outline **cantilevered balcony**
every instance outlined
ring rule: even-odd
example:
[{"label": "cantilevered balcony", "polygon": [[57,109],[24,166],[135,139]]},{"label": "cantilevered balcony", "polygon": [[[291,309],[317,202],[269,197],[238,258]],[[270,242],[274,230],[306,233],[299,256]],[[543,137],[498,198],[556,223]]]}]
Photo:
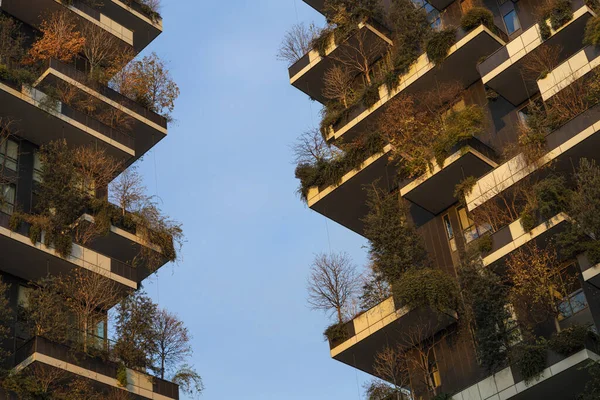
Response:
[{"label": "cantilevered balcony", "polygon": [[[456,322],[455,318],[451,316],[442,316],[428,309],[417,309],[411,310],[406,307],[400,308],[396,306],[392,296],[378,305],[353,319],[345,325],[346,339],[330,342],[330,349],[331,357],[346,364],[370,374],[377,376],[373,367],[377,353],[382,351],[386,348],[404,347],[412,345],[415,340],[425,340],[445,328]],[[415,331],[414,326],[419,326],[419,330]],[[421,334],[421,338],[414,337]]]},{"label": "cantilevered balcony", "polygon": [[0,79],[0,117],[11,122],[11,129],[18,132],[19,136],[37,145],[43,145],[58,139],[66,139],[70,146],[81,146],[92,145],[104,148],[109,155],[120,161],[127,161],[136,156],[135,147],[135,140],[130,136],[60,102],[49,99],[44,93],[34,88],[28,88],[22,85]]},{"label": "cantilevered balcony", "polygon": [[571,3],[575,14],[572,19],[557,30],[551,30],[551,35],[545,42],[541,36],[539,24],[534,25],[512,41],[491,55],[478,66],[483,82],[514,105],[517,106],[539,91],[536,82],[537,77],[529,76],[523,70],[528,61],[532,57],[544,47],[551,48],[555,51],[561,50],[557,61],[561,62],[583,48],[583,40],[585,27],[589,18],[595,15],[591,9],[583,4],[583,0],[576,0]]},{"label": "cantilevered balcony", "polygon": [[428,0],[428,3],[434,7],[438,10],[441,11],[443,10],[455,1],[456,0]]},{"label": "cantilevered balcony", "polygon": [[113,89],[91,80],[86,73],[82,72],[71,66],[51,58],[47,68],[33,86],[43,91],[47,87],[63,87],[70,84],[81,94],[101,103],[103,107],[117,109],[130,118],[131,122],[129,127],[130,131],[135,132],[135,151],[136,157],[140,157],[158,142],[167,135],[167,120],[162,116],[149,110],[138,103],[126,97]]},{"label": "cantilevered balcony", "polygon": [[46,246],[43,242],[44,232],[39,242],[33,243],[30,238],[30,224],[23,222],[16,232],[9,229],[10,216],[0,213],[0,258],[0,268],[4,271],[28,281],[36,281],[49,275],[65,274],[77,268],[82,268],[102,275],[118,283],[123,292],[130,289],[138,289],[138,270],[123,263],[80,245],[73,243],[70,257],[61,257],[53,247]]},{"label": "cantilevered balcony", "polygon": [[551,101],[553,97],[574,83],[582,82],[589,77],[596,67],[600,66],[600,50],[595,46],[588,46],[576,53],[566,61],[550,72],[542,79],[537,81],[541,96],[544,101]]},{"label": "cantilevered balcony", "polygon": [[372,107],[365,107],[361,102],[353,107],[346,116],[330,127],[326,140],[331,141],[343,138],[347,143],[367,131],[373,124],[377,123],[378,116],[385,110],[391,99],[400,94],[413,94],[435,90],[445,84],[458,83],[466,88],[481,78],[476,67],[478,61],[504,45],[503,41],[486,27],[482,25],[467,33],[460,30],[457,33],[457,41],[450,49],[447,58],[437,67],[430,61],[425,53],[420,56],[410,68],[407,73],[399,77],[399,83],[397,87],[390,91],[385,84],[379,87],[379,99]]},{"label": "cantilevered balcony", "polygon": [[323,13],[324,10],[325,0],[305,0],[303,1],[312,7],[317,11],[321,13]]},{"label": "cantilevered balcony", "polygon": [[492,242],[492,246],[491,250],[483,255],[483,262],[484,266],[490,265],[503,262],[512,252],[530,244],[534,244],[539,247],[545,247],[553,236],[563,231],[570,222],[570,218],[564,213],[560,213],[550,219],[545,221],[539,221],[531,231],[527,232],[524,229],[520,218],[491,235]]},{"label": "cantilevered balcony", "polygon": [[381,50],[369,52],[371,58],[370,63],[375,62],[381,55],[385,54],[392,41],[387,36],[387,30],[374,22],[365,23],[361,22],[353,35],[337,45],[334,34],[329,35],[329,42],[323,56],[315,49],[311,50],[299,60],[289,68],[290,84],[302,91],[312,98],[322,103],[327,101],[323,94],[323,83],[325,73],[335,65],[340,64],[340,60],[353,59],[357,57],[357,53],[361,47],[376,48]]},{"label": "cantilevered balcony", "polygon": [[459,200],[455,198],[455,187],[467,177],[480,177],[498,166],[493,160],[493,151],[474,137],[454,147],[452,154],[446,158],[442,167],[433,161],[433,169],[411,181],[400,189],[401,196],[436,216]]},{"label": "cantilevered balcony", "polygon": [[[159,268],[170,261],[166,257],[162,256],[163,251],[158,245],[149,242],[133,228],[111,224],[108,234],[94,237],[87,246],[91,249],[101,254],[111,258],[115,271],[122,269],[124,272],[128,270],[134,276],[137,283],[141,283],[145,279],[153,272],[143,266],[142,257],[142,247],[146,248],[150,251],[155,252],[157,256],[161,261],[156,267]],[[85,214],[79,219],[78,223],[83,224],[95,224],[95,219],[93,215],[89,214]],[[139,266],[134,268],[130,266],[135,260]]]},{"label": "cantilevered balcony", "polygon": [[[0,4],[0,8],[20,20],[34,27],[39,28],[43,20],[53,13],[69,8],[80,24],[91,23],[105,30],[113,35],[125,44],[129,46],[134,46],[134,31],[133,27],[125,27],[100,11],[89,6],[81,0],[66,1],[56,0],[34,0],[30,1],[16,0],[3,0]],[[113,0],[108,0],[107,4],[113,2]]]},{"label": "cantilevered balcony", "polygon": [[549,168],[540,168],[552,163],[552,170],[557,173],[571,174],[574,166],[578,165],[581,158],[599,160],[600,158],[597,150],[600,145],[600,105],[596,105],[566,123],[546,136],[545,153],[541,158],[534,162],[528,162],[523,154],[518,155],[479,179],[471,192],[466,197],[467,206],[470,211],[526,178],[540,178],[549,172]]},{"label": "cantilevered balcony", "polygon": [[140,52],[158,36],[162,33],[163,28],[162,24],[162,20],[159,15],[151,11],[148,7],[144,6],[137,0],[104,0],[98,8],[104,14],[113,21],[133,32],[133,44],[136,51]]},{"label": "cantilevered balcony", "polygon": [[452,399],[487,400],[509,399],[513,400],[568,399],[576,399],[583,391],[591,378],[587,368],[588,364],[593,361],[599,361],[600,357],[591,343],[588,347],[566,357],[548,350],[546,356],[546,368],[539,379],[526,383],[515,367],[508,367],[464,390],[454,395]]},{"label": "cantilevered balcony", "polygon": [[[108,394],[113,391],[124,391],[134,399],[147,399],[156,400],[179,399],[179,385],[127,368],[127,386],[122,387],[117,378],[117,372],[119,368],[119,363],[100,357],[92,357],[63,344],[56,343],[42,337],[38,336],[28,341],[15,351],[14,372],[25,371],[29,368],[33,368],[37,365],[62,371],[67,376],[74,376],[87,379],[93,387]],[[103,346],[101,341],[99,347]]]},{"label": "cantilevered balcony", "polygon": [[369,157],[359,168],[348,172],[343,177],[340,184],[326,187],[314,187],[309,190],[307,197],[308,205],[311,209],[320,213],[328,218],[357,233],[363,235],[364,225],[362,221],[368,212],[366,186],[375,183],[381,188],[391,192],[395,187],[395,181],[397,174],[397,168],[389,162],[388,155],[391,150],[391,146],[387,145],[382,152]]}]

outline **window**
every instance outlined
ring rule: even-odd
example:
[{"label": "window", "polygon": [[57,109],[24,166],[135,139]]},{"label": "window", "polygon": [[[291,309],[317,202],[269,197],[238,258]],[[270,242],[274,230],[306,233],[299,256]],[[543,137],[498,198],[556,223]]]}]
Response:
[{"label": "window", "polygon": [[574,315],[586,308],[587,308],[588,304],[579,279],[577,266],[574,263],[569,265],[561,271],[560,278],[565,288],[568,295],[563,298],[559,293],[555,293],[555,295],[559,301],[557,305],[559,312],[558,320],[561,321]]},{"label": "window", "polygon": [[451,223],[448,214],[447,214],[443,216],[443,220],[444,228],[445,228],[450,247],[453,252],[457,250],[456,242]]},{"label": "window", "polygon": [[33,154],[33,160],[34,158],[33,167],[33,178],[34,182],[36,182],[40,183],[42,180],[42,160],[41,162],[40,154],[38,150],[35,150]]},{"label": "window", "polygon": [[0,143],[0,170],[6,168],[13,171],[17,171],[18,147],[18,143],[12,140],[8,139]]},{"label": "window", "polygon": [[519,20],[516,11],[514,9],[509,12],[503,16],[503,18],[507,31],[508,34],[510,35],[521,28]]},{"label": "window", "polygon": [[431,349],[431,357],[427,357],[422,356],[422,362],[424,367],[426,363],[429,377],[428,375],[429,384],[431,388],[436,388],[441,386],[441,377],[437,363],[435,354],[435,350]]},{"label": "window", "polygon": [[464,207],[460,207],[457,211],[458,211],[459,220],[463,231],[463,235],[467,244],[478,238],[485,233],[491,230],[491,226],[488,224],[480,225],[476,225]]},{"label": "window", "polygon": [[413,4],[418,8],[423,8],[427,15],[427,19],[433,29],[438,30],[442,28],[442,22],[440,12],[432,6],[425,0],[412,0]]},{"label": "window", "polygon": [[14,212],[14,208],[16,192],[16,187],[11,184],[0,185],[0,211],[6,214],[11,214]]}]

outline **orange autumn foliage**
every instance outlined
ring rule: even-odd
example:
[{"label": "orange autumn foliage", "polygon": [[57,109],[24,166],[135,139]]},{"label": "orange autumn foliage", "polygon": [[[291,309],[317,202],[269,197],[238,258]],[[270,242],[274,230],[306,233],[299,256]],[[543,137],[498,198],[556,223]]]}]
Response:
[{"label": "orange autumn foliage", "polygon": [[85,43],[85,39],[78,30],[77,25],[68,12],[54,12],[48,19],[42,22],[40,29],[42,33],[42,37],[35,42],[29,51],[29,57],[28,61],[31,63],[47,60],[53,58],[63,62],[69,62],[73,60],[75,56],[81,52]]}]

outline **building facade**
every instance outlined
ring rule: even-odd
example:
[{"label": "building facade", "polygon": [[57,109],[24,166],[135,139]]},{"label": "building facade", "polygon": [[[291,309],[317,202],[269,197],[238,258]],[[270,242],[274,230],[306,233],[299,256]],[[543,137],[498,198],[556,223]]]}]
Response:
[{"label": "building facade", "polygon": [[[429,25],[419,44],[413,45],[416,30],[399,1],[382,1],[380,10],[354,11],[355,1],[304,0],[327,18],[329,29],[313,40],[313,48],[289,67],[290,84],[324,105],[321,132],[326,143],[343,151],[297,170],[302,197],[311,209],[370,240],[366,217],[370,213],[368,187],[387,193],[404,205],[426,251],[432,268],[442,270],[461,287],[461,303],[468,302],[462,272],[468,252],[476,250],[475,260],[480,275],[492,270],[513,303],[504,304],[507,316],[495,324],[497,331],[511,332],[511,339],[495,347],[498,363],[490,368],[481,319],[474,309],[487,299],[479,298],[450,315],[401,303],[395,294],[346,321],[342,333],[329,341],[332,358],[402,388],[393,398],[477,400],[498,399],[576,399],[591,379],[587,367],[600,358],[592,338],[567,351],[558,351],[550,344],[580,326],[597,332],[599,317],[597,266],[590,252],[582,248],[567,252],[558,241],[577,221],[572,206],[559,207],[557,197],[547,200],[551,210],[543,213],[526,200],[531,193],[537,208],[543,201],[543,186],[553,179],[581,194],[581,160],[597,160],[596,134],[600,115],[592,95],[598,57],[596,43],[588,38],[599,15],[595,1],[412,0],[413,8],[422,9]],[[524,261],[530,272],[536,262],[531,252],[556,252],[545,271],[552,270],[551,279],[569,284],[549,284],[551,313],[526,324],[537,312],[528,298],[518,304],[516,293],[523,283],[515,275],[520,254],[530,254]],[[464,110],[472,109],[481,111],[485,121],[475,131],[470,123],[458,125],[459,139],[442,142],[432,139],[425,168],[410,167],[420,158],[419,132],[445,131]],[[392,379],[376,366],[379,354],[398,347],[407,370]],[[523,365],[532,346],[536,346],[540,361],[534,374]],[[420,120],[442,113],[439,126]],[[334,158],[342,170],[326,176],[324,169],[332,167]],[[331,70],[350,83],[333,85]],[[446,42],[440,57],[435,41],[444,35]],[[554,121],[536,126],[540,113]],[[411,51],[415,54],[404,65],[396,62]],[[348,155],[362,155],[360,162],[346,162]],[[375,132],[378,140],[373,149],[366,149]],[[418,353],[416,362],[405,362],[412,352]],[[529,140],[538,133],[536,145]]]},{"label": "building facade", "polygon": [[[75,227],[100,225],[98,209],[91,206],[93,200],[107,201],[107,184],[167,135],[167,119],[149,106],[118,91],[109,81],[119,72],[115,65],[124,65],[149,45],[162,31],[162,18],[143,2],[132,0],[85,1],[81,0],[1,0],[0,7],[3,41],[0,62],[0,117],[2,133],[0,140],[0,275],[4,284],[8,284],[9,305],[14,312],[8,337],[3,344],[8,353],[4,370],[14,373],[42,370],[54,372],[56,376],[81,379],[100,393],[121,398],[152,399],[179,399],[179,390],[176,384],[123,366],[110,356],[106,310],[128,294],[139,289],[142,281],[173,258],[167,253],[169,237],[159,245],[151,239],[152,235],[134,224],[123,209],[122,218],[110,218],[102,234],[85,239],[77,236]],[[78,327],[83,331],[69,334],[69,341],[58,342],[42,335],[25,335],[19,325],[19,308],[26,306],[28,294],[43,279],[71,274],[81,270],[90,276],[102,276],[120,295],[110,297],[113,303],[93,311],[105,316],[96,319],[93,326]],[[59,204],[40,211],[40,189],[44,175],[59,165],[49,165],[43,149],[57,143],[71,152],[84,148],[113,161],[107,179],[102,183],[81,177],[85,203],[69,210],[81,214],[66,224],[74,229],[64,229],[52,240],[49,228],[34,221],[30,216],[43,214],[52,219],[61,213]],[[56,43],[35,56],[31,50],[42,37],[52,38],[55,34]],[[88,347],[92,342],[102,356],[92,356],[78,345],[82,339]],[[74,43],[80,34],[87,39],[87,50]],[[0,388],[0,398],[13,398],[13,394]],[[68,182],[62,189],[59,182],[58,192],[68,192]],[[146,262],[153,257],[152,268]]]}]

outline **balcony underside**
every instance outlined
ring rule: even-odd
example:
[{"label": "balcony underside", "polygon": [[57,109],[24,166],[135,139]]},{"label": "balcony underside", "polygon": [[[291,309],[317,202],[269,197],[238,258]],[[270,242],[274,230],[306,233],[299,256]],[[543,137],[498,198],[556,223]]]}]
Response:
[{"label": "balcony underside", "polygon": [[555,235],[564,231],[570,222],[569,218],[565,213],[561,213],[546,221],[541,221],[529,232],[524,231],[522,224],[520,219],[499,230],[492,235],[492,250],[483,257],[483,262],[484,266],[493,265],[503,265],[506,260],[513,252],[531,244],[535,244],[539,248],[543,248],[550,245],[550,241]]},{"label": "balcony underside", "polygon": [[99,8],[102,12],[115,21],[128,29],[133,31],[133,36],[134,48],[136,52],[140,52],[162,33],[162,21],[153,21],[146,15],[142,11],[127,5],[127,0],[105,0]]},{"label": "balcony underside", "polygon": [[469,146],[459,150],[446,159],[443,167],[441,168],[436,164],[433,171],[414,180],[405,186],[400,190],[401,196],[417,205],[432,214],[437,215],[458,201],[454,195],[456,186],[467,177],[481,177],[498,165],[482,153]]},{"label": "balcony underside", "polygon": [[323,13],[325,2],[325,0],[303,0],[304,2],[313,8],[317,11],[321,13]]},{"label": "balcony underside", "polygon": [[358,28],[357,32],[351,37],[342,43],[336,46],[334,45],[327,49],[327,53],[323,58],[316,50],[312,50],[301,59],[289,68],[290,82],[293,86],[307,94],[311,98],[324,104],[328,101],[323,94],[324,78],[326,72],[336,65],[340,65],[341,60],[353,59],[357,58],[357,51],[361,46],[372,47],[379,46],[382,50],[376,54],[375,50],[369,54],[371,63],[375,62],[387,49],[391,42],[380,29],[370,24],[361,23]]},{"label": "balcony underside", "polygon": [[327,138],[328,141],[337,140],[343,138],[344,142],[349,142],[371,129],[377,122],[379,115],[384,112],[390,100],[400,94],[414,95],[419,93],[433,91],[444,85],[457,83],[465,88],[482,78],[476,67],[479,60],[493,52],[505,43],[485,27],[480,26],[462,38],[451,48],[448,56],[440,66],[434,66],[423,53],[406,74],[401,76],[398,87],[390,92],[383,85],[380,89],[380,100],[368,109],[360,104],[356,109],[351,111],[348,117],[334,125]]},{"label": "balcony underside", "polygon": [[[124,144],[120,142],[132,142],[122,139],[120,134],[116,140],[101,133],[61,113],[55,112],[51,114],[46,110],[42,109],[40,104],[27,93],[22,92],[0,83],[0,103],[2,107],[0,111],[0,117],[4,118],[6,122],[12,122],[11,129],[14,133],[37,145],[43,145],[59,139],[65,139],[70,146],[77,147],[91,145],[106,149],[107,154],[121,161],[127,161],[135,155],[134,149],[128,144]],[[108,131],[113,132],[117,135],[116,131],[107,128]]]},{"label": "balcony underside", "polygon": [[560,50],[557,60],[559,63],[567,59],[583,47],[582,41],[586,24],[592,14],[586,6],[576,11],[575,18],[545,41],[541,41],[538,25],[534,26],[510,43],[491,56],[480,65],[480,69],[483,82],[515,106],[519,105],[538,92],[537,76],[532,76],[532,73],[525,72],[524,67],[529,61],[546,48]]},{"label": "balcony underside", "polygon": [[58,256],[54,250],[39,242],[34,245],[29,238],[27,226],[22,225],[18,232],[13,232],[8,229],[8,223],[9,217],[5,214],[0,214],[0,265],[1,270],[28,281],[37,281],[48,276],[55,276],[68,273],[77,268],[83,268],[92,272],[101,274],[117,283],[124,295],[127,290],[138,288],[137,282],[112,272],[112,260],[84,247],[74,244],[71,255],[68,259]]},{"label": "balcony underside", "polygon": [[371,184],[376,183],[377,187],[390,192],[396,188],[397,167],[390,163],[386,154],[380,153],[367,161],[360,170],[352,171],[344,176],[341,186],[331,186],[317,192],[308,199],[308,204],[311,209],[318,212],[326,217],[359,234],[364,236],[364,224],[362,220],[367,214],[369,210],[367,205],[368,193],[367,189]]},{"label": "balcony underside", "polygon": [[[374,366],[376,355],[387,348],[410,347],[422,340],[426,339],[456,322],[455,318],[448,316],[441,316],[428,309],[418,309],[409,311],[401,310],[366,329],[332,349],[331,354],[333,358],[350,366],[377,377]],[[420,327],[419,334],[423,335],[419,338],[415,337],[415,325]]]},{"label": "balcony underside", "polygon": [[437,10],[441,11],[443,10],[455,1],[456,0],[428,0],[429,4],[436,8]]},{"label": "balcony underside", "polygon": [[[128,131],[135,135],[135,151],[136,159],[142,156],[155,145],[166,136],[167,132],[166,128],[148,119],[134,111],[104,96],[93,89],[79,82],[51,67],[42,76],[40,80],[36,83],[36,87],[44,88],[48,86],[53,87],[65,87],[65,85],[71,85],[77,88],[79,94],[97,100],[105,108],[119,109],[129,117],[127,124],[130,125]],[[159,116],[155,114],[152,119],[158,119]]]}]

